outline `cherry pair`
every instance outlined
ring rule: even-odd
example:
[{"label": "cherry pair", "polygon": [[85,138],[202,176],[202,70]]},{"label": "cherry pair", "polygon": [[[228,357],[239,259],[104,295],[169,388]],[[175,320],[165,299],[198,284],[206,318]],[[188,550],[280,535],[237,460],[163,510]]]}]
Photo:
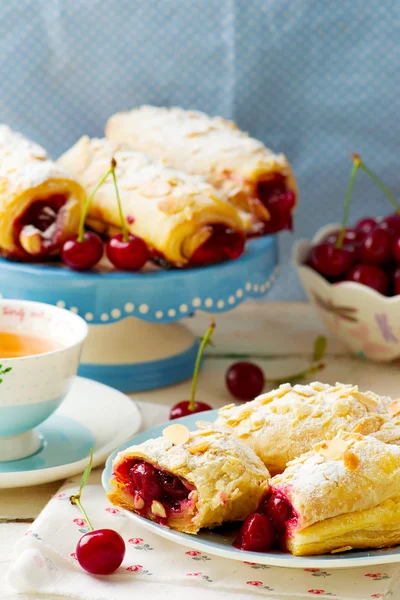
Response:
[{"label": "cherry pair", "polygon": [[61,254],[63,262],[72,269],[80,271],[87,270],[95,266],[103,256],[104,248],[103,241],[100,236],[93,232],[84,231],[84,226],[88,211],[93,198],[110,174],[112,175],[114,183],[118,205],[122,232],[110,238],[106,244],[106,254],[111,263],[118,269],[128,271],[137,271],[141,269],[150,257],[150,252],[145,242],[140,238],[128,232],[123,214],[115,171],[117,165],[114,157],[111,162],[111,167],[99,182],[88,198],[81,216],[78,236],[69,239],[64,242]]}]

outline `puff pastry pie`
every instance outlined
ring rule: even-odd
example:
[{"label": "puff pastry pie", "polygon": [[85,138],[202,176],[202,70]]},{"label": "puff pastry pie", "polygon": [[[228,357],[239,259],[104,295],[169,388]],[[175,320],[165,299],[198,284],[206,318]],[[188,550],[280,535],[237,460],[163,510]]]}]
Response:
[{"label": "puff pastry pie", "polygon": [[[143,153],[122,149],[119,144],[102,139],[90,139],[84,136],[59,159],[59,164],[66,168],[79,178],[88,193],[108,169],[112,156],[118,161],[116,170],[124,215],[129,231],[145,240],[155,256],[173,266],[201,266],[239,257],[243,252],[245,240],[243,219],[234,207],[216,194],[215,190],[201,178],[192,176],[170,169],[159,163],[154,162]],[[93,200],[88,216],[87,224],[103,234],[112,234],[121,225],[113,184],[111,178],[100,189]]]},{"label": "puff pastry pie", "polygon": [[279,534],[282,545],[295,555],[310,555],[354,549],[387,547],[400,543],[400,446],[386,444],[372,437],[358,434],[343,434],[315,445],[313,450],[290,462],[284,473],[273,478],[270,485],[269,513]]},{"label": "puff pastry pie", "polygon": [[253,234],[273,233],[292,226],[292,212],[296,204],[297,192],[296,183],[290,166],[284,154],[275,154],[261,143],[239,130],[235,124],[220,117],[212,118],[200,112],[183,110],[179,108],[162,108],[151,106],[143,106],[127,112],[116,114],[109,119],[106,128],[106,134],[109,139],[126,144],[130,148],[143,151],[154,157],[164,160],[171,167],[203,176],[234,205],[252,215],[249,228]]},{"label": "puff pastry pie", "polygon": [[172,425],[164,430],[163,437],[148,440],[139,445],[130,447],[118,454],[113,464],[112,490],[107,495],[112,503],[178,531],[194,534],[201,528],[210,528],[220,525],[225,521],[241,521],[256,509],[268,485],[269,473],[258,457],[232,435],[215,430],[211,424],[199,423],[200,429],[191,433],[183,425]]},{"label": "puff pastry pie", "polygon": [[57,254],[66,238],[77,232],[82,208],[85,198],[85,192],[78,182],[62,168],[49,159],[44,149],[8,127],[0,124],[0,251],[3,256],[18,260],[41,259]]},{"label": "puff pastry pie", "polygon": [[390,398],[381,397],[371,392],[360,392],[358,386],[346,385],[338,383],[334,386],[317,382],[306,385],[297,385],[283,384],[277,389],[262,395],[252,401],[240,406],[228,405],[220,409],[216,425],[224,427],[233,432],[259,456],[273,475],[283,471],[287,463],[310,449],[312,445],[320,441],[333,438],[340,430],[376,435],[384,441],[391,441],[399,436],[388,421],[388,406],[393,406]]}]

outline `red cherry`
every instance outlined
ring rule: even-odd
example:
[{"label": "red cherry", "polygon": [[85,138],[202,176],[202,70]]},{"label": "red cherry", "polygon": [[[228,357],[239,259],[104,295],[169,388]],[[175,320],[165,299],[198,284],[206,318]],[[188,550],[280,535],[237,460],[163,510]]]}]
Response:
[{"label": "red cherry", "polygon": [[386,263],[391,259],[392,251],[391,252],[392,244],[392,236],[390,232],[380,227],[377,227],[366,236],[360,247],[359,253],[363,262],[374,265],[382,265]]},{"label": "red cherry", "polygon": [[170,498],[175,501],[180,501],[186,499],[188,496],[190,491],[185,486],[178,478],[168,473],[159,470],[157,474],[163,491],[163,496]]},{"label": "red cherry", "polygon": [[125,555],[125,544],[123,538],[116,531],[109,529],[100,529],[85,534],[79,541],[76,548],[76,553],[78,561],[82,568],[91,574],[102,575],[109,575],[116,571],[121,565]]},{"label": "red cherry", "polygon": [[373,265],[360,264],[354,267],[347,276],[347,280],[360,283],[372,288],[384,295],[388,294],[389,286],[389,278],[383,270]]},{"label": "red cherry", "polygon": [[357,222],[354,228],[356,230],[363,233],[364,235],[369,233],[378,225],[377,220],[371,217],[367,217],[362,219]]},{"label": "red cherry", "polygon": [[276,533],[269,518],[258,513],[254,513],[245,520],[241,527],[238,535],[233,544],[233,546],[244,551],[265,552],[271,549],[276,540]]},{"label": "red cherry", "polygon": [[266,515],[270,518],[276,529],[281,530],[285,529],[286,523],[289,520],[293,517],[293,512],[292,507],[286,499],[274,495],[269,498],[267,503],[266,510]]},{"label": "red cherry", "polygon": [[[364,232],[351,228],[346,229],[343,242],[343,245],[347,247],[348,245],[357,246],[362,242],[365,236]],[[325,243],[335,244],[339,236],[340,232],[339,231],[334,233],[329,234],[323,241]]]},{"label": "red cherry", "polygon": [[255,364],[250,362],[243,361],[232,364],[226,373],[225,379],[228,389],[233,396],[243,401],[252,400],[262,392],[264,386],[265,380],[264,374],[261,368]]},{"label": "red cherry", "polygon": [[400,295],[400,267],[399,267],[395,270],[394,277],[394,295]]},{"label": "red cherry", "polygon": [[336,248],[334,244],[322,243],[313,247],[311,253],[312,262],[318,272],[329,277],[337,277],[342,276],[350,269],[354,262],[355,258],[355,249],[351,246],[339,248]]},{"label": "red cherry", "polygon": [[209,238],[194,251],[189,262],[190,266],[204,266],[218,263],[227,260],[234,260],[240,257],[243,253],[245,245],[245,237],[242,232],[231,229],[221,224],[207,225],[207,228],[211,234]]},{"label": "red cherry", "polygon": [[258,233],[262,234],[273,233],[286,229],[292,230],[293,226],[292,214],[296,201],[295,193],[287,188],[284,178],[279,176],[269,181],[259,182],[257,190],[258,196],[262,203],[268,211],[270,216],[270,220],[264,223]]},{"label": "red cherry", "polygon": [[207,411],[212,409],[212,407],[206,403],[202,402],[195,401],[194,406],[194,410],[190,410],[190,401],[186,400],[178,403],[173,406],[170,411],[169,417],[171,420],[179,418],[201,412]]},{"label": "red cherry", "polygon": [[90,269],[98,263],[103,254],[103,242],[99,236],[92,232],[85,232],[82,241],[78,241],[77,237],[68,239],[64,243],[62,248],[61,255],[63,262],[72,269],[79,271]]},{"label": "red cherry", "polygon": [[143,462],[139,462],[132,467],[129,473],[132,483],[133,490],[139,493],[145,502],[151,503],[152,501],[160,498],[162,494],[162,490],[161,485],[157,476],[157,471],[151,464]]},{"label": "red cherry", "polygon": [[106,252],[109,259],[117,269],[128,271],[139,271],[150,258],[150,253],[146,244],[142,239],[131,234],[128,234],[128,239],[126,242],[122,233],[119,233],[108,240],[106,247]]},{"label": "red cherry", "polygon": [[398,237],[393,241],[392,250],[392,254],[396,262],[396,263],[400,264],[400,237]]},{"label": "red cherry", "polygon": [[387,224],[388,228],[393,231],[396,235],[400,235],[400,214],[398,213],[394,213],[387,216],[383,219],[382,225]]}]

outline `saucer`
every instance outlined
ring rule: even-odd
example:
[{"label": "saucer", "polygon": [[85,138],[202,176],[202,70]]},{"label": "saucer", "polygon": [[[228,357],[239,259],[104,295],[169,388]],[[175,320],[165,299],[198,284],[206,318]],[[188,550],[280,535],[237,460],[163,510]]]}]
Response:
[{"label": "saucer", "polygon": [[101,465],[109,454],[138,431],[141,423],[141,415],[134,401],[125,395],[107,386],[91,380],[77,377],[68,395],[58,410],[36,429],[41,439],[41,445],[38,451],[30,457],[14,461],[0,462],[0,489],[36,485],[67,478],[83,471],[87,463],[91,447],[93,451],[93,467]]}]

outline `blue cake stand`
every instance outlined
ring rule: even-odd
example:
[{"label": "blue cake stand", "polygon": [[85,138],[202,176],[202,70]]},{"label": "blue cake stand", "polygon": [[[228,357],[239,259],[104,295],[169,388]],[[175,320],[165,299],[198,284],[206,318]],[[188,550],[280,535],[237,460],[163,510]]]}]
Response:
[{"label": "blue cake stand", "polygon": [[106,263],[92,271],[81,273],[72,271],[58,264],[35,265],[11,262],[0,258],[0,294],[5,298],[27,299],[58,305],[78,314],[88,322],[90,331],[84,350],[79,375],[97,380],[123,391],[144,391],[177,383],[191,377],[197,350],[197,342],[193,334],[178,321],[193,314],[197,310],[216,313],[231,310],[249,297],[262,297],[270,288],[277,275],[278,253],[275,235],[248,241],[245,253],[238,260],[204,268],[163,271],[154,267],[134,274],[112,270]]}]

